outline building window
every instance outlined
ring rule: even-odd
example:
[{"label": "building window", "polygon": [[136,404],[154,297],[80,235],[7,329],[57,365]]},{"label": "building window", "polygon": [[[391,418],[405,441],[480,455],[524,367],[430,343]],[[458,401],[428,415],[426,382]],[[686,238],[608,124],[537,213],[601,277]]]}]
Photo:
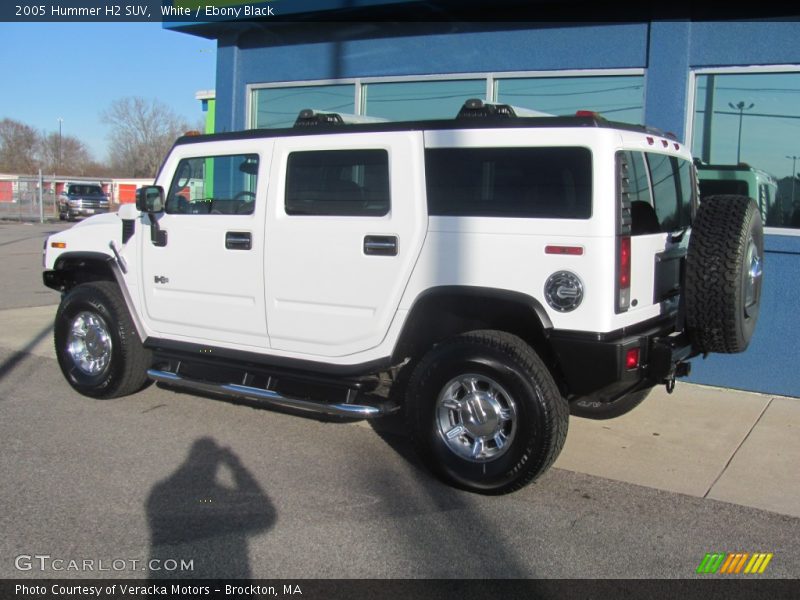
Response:
[{"label": "building window", "polygon": [[481,79],[469,80],[421,81],[382,83],[367,83],[362,86],[361,99],[361,114],[383,118],[394,121],[446,118],[454,118],[466,100],[473,98],[484,98],[486,94],[486,79]]},{"label": "building window", "polygon": [[379,149],[360,150],[307,151],[290,153],[288,160],[285,201],[285,210],[288,215],[347,216],[382,216],[388,214],[390,207],[390,195],[388,151]]},{"label": "building window", "polygon": [[800,182],[796,177],[800,154],[797,142],[800,125],[800,72],[759,72],[751,70],[740,72],[706,73],[696,75],[692,135],[694,155],[704,161],[698,170],[701,195],[724,193],[745,193],[757,201],[765,224],[771,227],[800,228]]},{"label": "building window", "polygon": [[598,112],[610,120],[638,124],[643,123],[644,113],[644,77],[640,75],[615,75],[608,76],[498,78],[495,82],[495,95],[498,102],[531,109],[559,116],[572,115],[579,110],[588,110]]},{"label": "building window", "polygon": [[251,127],[256,128],[273,128],[292,127],[300,111],[307,108],[315,109],[325,112],[355,113],[355,84],[337,84],[335,85],[325,85],[260,88],[254,90],[251,100],[252,106]]}]

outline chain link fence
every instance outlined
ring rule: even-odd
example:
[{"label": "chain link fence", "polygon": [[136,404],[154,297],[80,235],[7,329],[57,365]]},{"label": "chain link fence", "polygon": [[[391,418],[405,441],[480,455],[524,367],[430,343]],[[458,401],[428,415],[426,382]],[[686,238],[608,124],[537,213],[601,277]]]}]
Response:
[{"label": "chain link fence", "polygon": [[58,215],[54,182],[49,178],[44,178],[41,182],[35,177],[20,177],[13,180],[0,181],[0,220],[34,221],[58,219]]}]

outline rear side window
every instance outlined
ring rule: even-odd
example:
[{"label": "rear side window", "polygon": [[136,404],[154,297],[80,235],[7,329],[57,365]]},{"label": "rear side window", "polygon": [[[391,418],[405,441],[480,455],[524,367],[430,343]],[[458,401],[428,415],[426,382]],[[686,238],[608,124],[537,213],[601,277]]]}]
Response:
[{"label": "rear side window", "polygon": [[627,171],[627,190],[631,205],[632,235],[639,235],[670,232],[689,226],[691,222],[694,180],[691,162],[671,156],[652,153],[622,152]]},{"label": "rear side window", "polygon": [[691,173],[691,162],[664,155],[648,153],[647,158],[650,169],[653,192],[654,204],[662,232],[674,231],[689,226],[691,221],[692,178]]},{"label": "rear side window", "polygon": [[426,150],[426,173],[429,215],[586,219],[591,216],[592,180],[592,158],[589,149],[576,147],[558,147],[554,148],[480,148],[432,149]]},{"label": "rear side window", "polygon": [[387,150],[377,149],[359,150],[309,151],[290,153],[288,160],[285,200],[285,210],[288,215],[354,216],[385,216],[390,209],[389,159]]}]

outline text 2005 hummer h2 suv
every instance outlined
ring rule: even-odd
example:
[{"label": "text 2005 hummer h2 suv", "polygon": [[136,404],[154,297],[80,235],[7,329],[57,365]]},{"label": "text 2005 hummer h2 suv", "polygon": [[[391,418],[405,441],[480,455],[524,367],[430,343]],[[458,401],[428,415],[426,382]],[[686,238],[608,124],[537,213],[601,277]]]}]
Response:
[{"label": "text 2005 hummer h2 suv", "polygon": [[748,346],[758,315],[762,278],[763,232],[755,202],[739,195],[711,197],[698,206],[696,178],[688,148],[658,131],[606,121],[595,116],[519,118],[512,107],[473,100],[453,120],[406,123],[349,124],[340,115],[303,111],[293,129],[243,132],[181,138],[174,145],[153,185],[140,190],[136,205],[89,219],[46,241],[44,282],[64,295],[54,323],[58,362],[71,386],[83,394],[104,399],[138,392],[150,381],[201,391],[261,400],[271,405],[346,417],[372,418],[403,409],[410,434],[427,465],[450,484],[482,493],[508,493],[533,480],[554,462],[566,438],[569,414],[605,419],[626,412],[642,401],[652,387],[688,373],[690,357],[711,352],[738,353]]}]

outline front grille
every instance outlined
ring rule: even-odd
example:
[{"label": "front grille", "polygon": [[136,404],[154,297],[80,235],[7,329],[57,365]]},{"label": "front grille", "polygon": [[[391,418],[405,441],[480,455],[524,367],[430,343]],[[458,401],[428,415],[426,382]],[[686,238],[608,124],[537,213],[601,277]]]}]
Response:
[{"label": "front grille", "polygon": [[108,201],[99,199],[79,199],[78,202],[79,203],[77,207],[85,209],[91,209],[108,208]]}]

